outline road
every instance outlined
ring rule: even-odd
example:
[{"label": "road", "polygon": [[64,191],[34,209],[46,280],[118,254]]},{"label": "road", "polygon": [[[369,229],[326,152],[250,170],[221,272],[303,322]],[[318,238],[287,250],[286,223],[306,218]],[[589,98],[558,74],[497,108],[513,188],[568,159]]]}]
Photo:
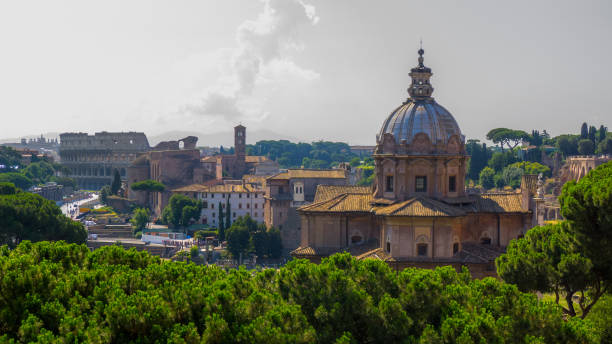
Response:
[{"label": "road", "polygon": [[90,194],[90,197],[89,197],[85,199],[68,203],[63,204],[61,207],[62,212],[67,216],[73,219],[77,217],[79,214],[79,206],[85,203],[90,201],[95,200],[98,198],[98,194]]}]

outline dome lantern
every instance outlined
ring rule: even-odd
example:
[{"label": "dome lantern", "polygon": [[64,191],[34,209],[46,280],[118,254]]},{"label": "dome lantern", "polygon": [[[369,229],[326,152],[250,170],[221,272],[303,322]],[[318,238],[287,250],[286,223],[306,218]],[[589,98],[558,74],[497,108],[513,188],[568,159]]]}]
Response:
[{"label": "dome lantern", "polygon": [[419,65],[416,67],[411,69],[409,75],[412,79],[412,83],[408,89],[408,92],[411,98],[417,100],[427,99],[431,98],[434,89],[433,88],[430,83],[430,79],[432,75],[431,69],[423,65],[424,58],[423,57],[424,51],[421,47],[418,52],[419,56],[418,61]]}]

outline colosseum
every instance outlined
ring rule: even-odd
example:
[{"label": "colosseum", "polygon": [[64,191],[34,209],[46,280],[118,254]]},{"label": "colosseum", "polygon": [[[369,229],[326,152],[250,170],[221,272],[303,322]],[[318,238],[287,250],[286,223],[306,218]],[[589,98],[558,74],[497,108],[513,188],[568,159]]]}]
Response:
[{"label": "colosseum", "polygon": [[75,179],[80,188],[94,190],[110,184],[115,170],[119,171],[122,179],[126,178],[127,168],[139,153],[148,151],[150,147],[146,135],[141,132],[98,132],[91,136],[86,133],[60,133],[60,145],[59,152],[61,164],[68,168],[70,172],[68,176]]}]

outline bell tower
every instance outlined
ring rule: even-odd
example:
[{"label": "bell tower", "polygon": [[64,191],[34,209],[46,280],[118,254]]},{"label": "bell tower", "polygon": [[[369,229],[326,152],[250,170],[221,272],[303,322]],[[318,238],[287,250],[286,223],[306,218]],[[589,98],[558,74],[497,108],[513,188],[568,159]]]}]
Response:
[{"label": "bell tower", "polygon": [[234,143],[235,155],[238,157],[243,157],[247,154],[245,153],[246,149],[246,127],[242,126],[243,125],[239,125],[235,127],[234,128]]}]

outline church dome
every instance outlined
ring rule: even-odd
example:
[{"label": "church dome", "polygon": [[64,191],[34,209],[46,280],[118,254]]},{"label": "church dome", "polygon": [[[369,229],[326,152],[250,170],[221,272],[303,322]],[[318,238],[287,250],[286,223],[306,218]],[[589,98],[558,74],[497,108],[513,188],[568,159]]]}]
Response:
[{"label": "church dome", "polygon": [[385,121],[379,135],[380,140],[385,133],[393,134],[397,144],[404,142],[410,144],[415,136],[420,133],[426,134],[433,144],[443,143],[446,144],[452,135],[457,135],[461,139],[462,137],[461,132],[457,123],[453,117],[447,110],[432,99],[431,101],[423,100],[409,100],[391,113]]},{"label": "church dome", "polygon": [[432,144],[436,145],[441,144],[447,144],[450,138],[455,135],[463,142],[464,138],[456,121],[450,113],[450,112],[436,102],[431,96],[433,89],[429,81],[432,74],[431,69],[423,65],[423,55],[424,51],[420,48],[419,53],[419,66],[412,69],[410,75],[412,79],[412,83],[408,89],[410,98],[390,114],[385,121],[378,136],[379,143],[385,134],[392,134],[397,144],[405,143],[409,145],[418,134],[423,133],[427,135]]}]

